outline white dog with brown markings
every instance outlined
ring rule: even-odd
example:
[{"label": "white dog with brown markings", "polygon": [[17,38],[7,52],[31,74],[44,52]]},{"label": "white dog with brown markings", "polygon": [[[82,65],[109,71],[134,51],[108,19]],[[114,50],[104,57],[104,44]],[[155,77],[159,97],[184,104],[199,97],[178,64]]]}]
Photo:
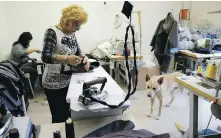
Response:
[{"label": "white dog with brown markings", "polygon": [[162,109],[163,101],[163,94],[166,93],[170,92],[171,98],[170,102],[167,105],[166,103],[166,107],[169,107],[172,103],[174,101],[175,97],[174,93],[179,90],[182,91],[183,91],[183,87],[180,86],[175,80],[176,77],[180,77],[185,75],[184,74],[177,72],[169,74],[154,76],[150,78],[148,74],[146,74],[146,82],[147,96],[151,98],[151,106],[150,113],[146,116],[150,117],[153,116],[153,109],[155,98],[158,98],[159,102],[159,109],[158,114],[155,119],[158,120],[160,119]]}]

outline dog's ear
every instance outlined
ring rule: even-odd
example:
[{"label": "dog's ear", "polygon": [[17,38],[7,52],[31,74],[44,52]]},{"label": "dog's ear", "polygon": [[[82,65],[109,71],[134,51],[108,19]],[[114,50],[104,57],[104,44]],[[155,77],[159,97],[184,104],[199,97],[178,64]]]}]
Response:
[{"label": "dog's ear", "polygon": [[165,78],[162,77],[157,80],[157,81],[160,85],[163,84],[163,79]]},{"label": "dog's ear", "polygon": [[146,79],[145,77],[146,81],[146,82],[150,80],[150,78],[148,74],[146,74]]}]

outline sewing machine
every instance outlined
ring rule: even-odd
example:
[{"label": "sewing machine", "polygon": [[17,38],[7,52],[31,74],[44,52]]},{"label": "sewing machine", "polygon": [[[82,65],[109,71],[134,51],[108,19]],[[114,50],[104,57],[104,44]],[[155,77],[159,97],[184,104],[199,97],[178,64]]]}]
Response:
[{"label": "sewing machine", "polygon": [[[111,39],[108,41],[96,47],[98,48],[98,49],[104,53],[106,53],[104,54],[108,57],[115,56],[123,56],[124,54],[123,49],[124,51],[124,44],[123,40],[115,38]],[[129,48],[131,52],[129,53],[133,53],[132,50],[133,48],[131,42],[128,42],[128,50]],[[139,50],[140,49],[136,48],[137,53],[139,54]]]}]

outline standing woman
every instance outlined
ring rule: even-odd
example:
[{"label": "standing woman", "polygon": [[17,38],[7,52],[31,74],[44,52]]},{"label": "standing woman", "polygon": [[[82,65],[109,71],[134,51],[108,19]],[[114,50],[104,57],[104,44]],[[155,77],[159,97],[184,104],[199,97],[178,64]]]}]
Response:
[{"label": "standing woman", "polygon": [[66,64],[70,64],[71,65],[76,66],[83,61],[85,64],[84,69],[88,71],[88,59],[82,52],[78,44],[75,34],[76,31],[80,30],[81,25],[87,23],[88,15],[82,7],[78,5],[72,5],[67,7],[62,10],[62,16],[60,19],[60,23],[56,25],[50,27],[46,30],[44,38],[44,42],[42,54],[42,62],[46,63],[46,67],[44,71],[42,81],[45,93],[47,97],[52,117],[52,123],[65,122],[68,117],[70,117],[70,105],[66,102],[66,98],[71,75],[63,74],[61,72],[61,67]]},{"label": "standing woman", "polygon": [[22,62],[27,62],[27,63],[21,66],[21,68],[25,73],[29,73],[30,74],[30,78],[32,85],[33,88],[38,75],[37,70],[37,65],[32,62],[28,62],[29,58],[28,55],[34,52],[40,53],[39,52],[41,51],[38,49],[28,49],[29,46],[31,41],[33,38],[30,32],[23,32],[19,37],[17,41],[13,43],[13,45],[11,51],[10,60],[14,61],[17,65],[18,64]]}]

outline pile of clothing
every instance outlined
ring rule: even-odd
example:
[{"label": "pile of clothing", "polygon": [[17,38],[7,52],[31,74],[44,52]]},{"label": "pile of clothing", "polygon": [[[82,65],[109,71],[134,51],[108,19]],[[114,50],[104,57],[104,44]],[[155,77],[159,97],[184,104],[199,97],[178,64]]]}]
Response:
[{"label": "pile of clothing", "polygon": [[179,49],[184,50],[190,50],[194,48],[195,47],[193,41],[190,40],[192,40],[192,36],[190,31],[188,27],[186,27],[182,28],[179,24],[179,30],[178,28],[179,32],[178,30],[179,34]]},{"label": "pile of clothing", "polygon": [[0,63],[0,98],[3,105],[10,111],[13,116],[17,116],[19,115],[24,116],[24,111],[21,99],[21,98],[24,94],[25,99],[26,109],[28,105],[28,101],[27,94],[29,89],[28,89],[24,83],[25,81],[25,77],[23,71],[15,64],[11,61],[7,61],[7,60]]},{"label": "pile of clothing", "polygon": [[84,138],[95,138],[99,137],[100,138],[170,138],[170,134],[168,133],[163,134],[159,135],[157,135],[149,131],[144,129],[138,130],[133,130],[135,127],[134,123],[131,121],[130,120],[126,121],[121,120],[117,120],[100,128],[90,133],[83,137]]},{"label": "pile of clothing", "polygon": [[154,54],[157,59],[161,72],[167,73],[171,60],[172,56],[180,50],[190,50],[197,53],[208,54],[210,54],[216,52],[215,50],[221,51],[221,44],[217,49],[214,43],[214,39],[221,39],[221,29],[217,28],[212,28],[210,24],[208,23],[207,22],[201,25],[197,25],[197,27],[191,30],[187,27],[181,27],[181,26],[176,20],[172,14],[173,13],[168,13],[166,17],[162,20],[159,23],[156,29],[150,44],[152,47],[151,51],[154,51]]}]

